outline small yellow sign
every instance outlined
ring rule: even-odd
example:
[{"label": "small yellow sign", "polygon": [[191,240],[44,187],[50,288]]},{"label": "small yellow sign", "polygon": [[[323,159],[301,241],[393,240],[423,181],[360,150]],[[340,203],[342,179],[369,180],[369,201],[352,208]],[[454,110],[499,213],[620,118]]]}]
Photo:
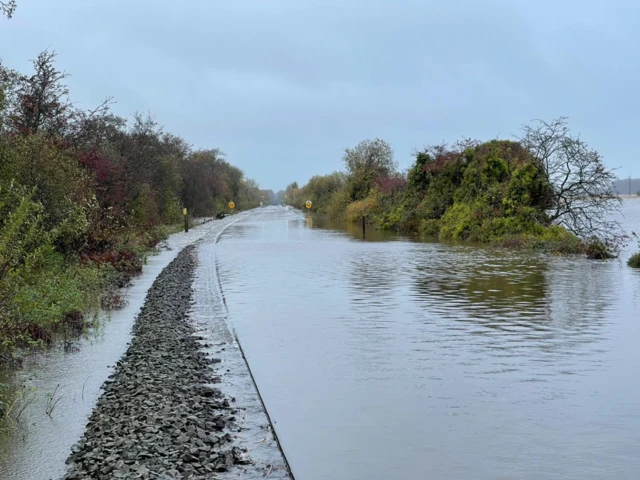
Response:
[{"label": "small yellow sign", "polygon": [[183,215],[185,215],[186,217],[187,213],[187,208],[183,208]]},{"label": "small yellow sign", "polygon": [[230,209],[234,209],[235,207],[235,203],[232,201],[230,201],[228,205]]},{"label": "small yellow sign", "polygon": [[312,207],[312,202],[309,200],[308,200],[305,205],[306,205],[307,210],[308,209],[311,209]]}]

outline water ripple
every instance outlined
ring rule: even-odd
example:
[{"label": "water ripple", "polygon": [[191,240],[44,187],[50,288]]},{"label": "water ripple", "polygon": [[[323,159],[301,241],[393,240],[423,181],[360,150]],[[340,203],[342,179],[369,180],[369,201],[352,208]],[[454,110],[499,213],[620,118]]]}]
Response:
[{"label": "water ripple", "polygon": [[640,276],[615,261],[594,262],[579,258],[562,258],[496,249],[417,242],[373,232],[363,242],[357,229],[323,228],[324,222],[276,209],[234,227],[221,241],[216,255],[232,321],[255,364],[255,373],[269,409],[277,419],[279,433],[299,478],[500,478],[632,478],[640,468],[640,390],[635,379],[640,358]]}]

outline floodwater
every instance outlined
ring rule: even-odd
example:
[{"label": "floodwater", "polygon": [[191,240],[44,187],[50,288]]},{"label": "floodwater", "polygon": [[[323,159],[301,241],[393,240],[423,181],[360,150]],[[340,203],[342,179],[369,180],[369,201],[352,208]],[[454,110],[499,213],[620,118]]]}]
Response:
[{"label": "floodwater", "polygon": [[[363,242],[360,226],[345,230],[301,213],[278,208],[266,208],[228,228],[217,243],[215,260],[228,310],[228,320],[241,342],[296,479],[636,479],[640,476],[640,274],[625,265],[635,243],[626,249],[619,260],[603,261],[558,257],[499,249],[419,242],[399,236],[369,232]],[[627,231],[640,231],[640,200],[626,200],[622,223]]]}]

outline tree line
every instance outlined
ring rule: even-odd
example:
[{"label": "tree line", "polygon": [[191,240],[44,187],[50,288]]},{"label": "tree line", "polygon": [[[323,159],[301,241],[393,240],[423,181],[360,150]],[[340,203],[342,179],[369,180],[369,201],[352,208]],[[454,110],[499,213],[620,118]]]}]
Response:
[{"label": "tree line", "polygon": [[556,252],[573,253],[584,252],[593,257],[600,258],[615,255],[620,245],[619,228],[612,215],[620,206],[620,200],[613,187],[614,171],[606,167],[601,156],[577,135],[571,134],[566,117],[561,117],[550,122],[538,121],[523,127],[520,137],[514,140],[481,141],[464,139],[453,144],[429,146],[415,152],[413,165],[405,172],[399,172],[391,146],[382,139],[365,140],[343,152],[344,171],[312,177],[306,185],[290,184],[283,193],[294,207],[302,208],[306,200],[312,200],[314,211],[355,223],[364,220],[377,228],[424,234],[446,240],[463,240],[498,243],[515,246],[529,246]]},{"label": "tree line", "polygon": [[80,109],[71,100],[65,81],[68,75],[55,66],[56,52],[44,51],[33,62],[33,71],[25,74],[0,64],[0,356],[8,357],[15,346],[49,339],[51,328],[63,321],[68,311],[85,309],[107,283],[124,284],[127,276],[141,270],[143,253],[171,231],[169,227],[182,220],[182,209],[186,207],[192,216],[213,216],[226,209],[232,199],[238,209],[252,208],[273,194],[262,190],[238,168],[230,164],[219,149],[193,149],[186,140],[163,129],[150,115],[135,114],[129,120],[112,113],[110,98],[91,110]]}]

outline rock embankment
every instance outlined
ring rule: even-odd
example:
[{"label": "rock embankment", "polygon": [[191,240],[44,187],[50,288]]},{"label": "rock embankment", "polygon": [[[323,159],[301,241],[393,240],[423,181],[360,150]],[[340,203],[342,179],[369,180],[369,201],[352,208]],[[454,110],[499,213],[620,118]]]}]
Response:
[{"label": "rock embankment", "polygon": [[219,381],[214,375],[211,365],[217,361],[204,354],[188,318],[192,294],[191,288],[195,266],[193,247],[186,247],[158,277],[149,291],[144,305],[135,323],[132,342],[104,387],[104,391],[89,420],[84,436],[73,449],[67,461],[68,469],[65,479],[106,479],[121,478],[134,479],[213,478],[216,472],[225,471],[235,463],[248,462],[246,452],[233,445],[233,439],[229,432],[234,426],[236,410],[219,390],[211,386]]}]

